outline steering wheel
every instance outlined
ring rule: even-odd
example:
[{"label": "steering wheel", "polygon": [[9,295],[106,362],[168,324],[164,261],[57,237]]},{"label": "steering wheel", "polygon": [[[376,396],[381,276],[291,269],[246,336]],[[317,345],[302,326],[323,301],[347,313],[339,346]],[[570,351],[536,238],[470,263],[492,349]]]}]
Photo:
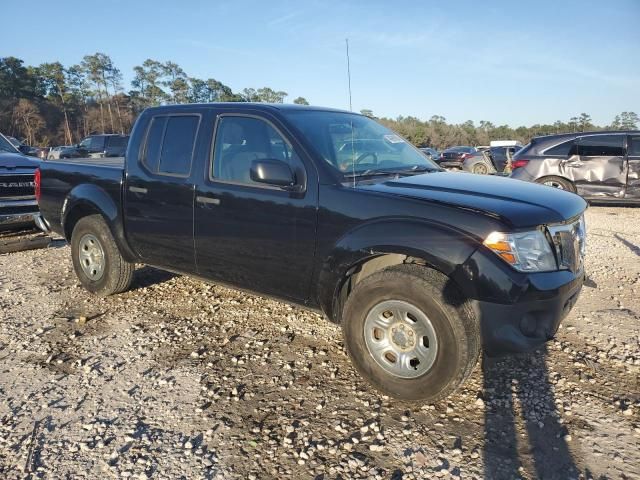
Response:
[{"label": "steering wheel", "polygon": [[378,161],[377,153],[373,152],[366,152],[362,154],[354,161],[355,165],[362,163],[364,159],[370,156],[373,158],[373,163],[377,165]]}]

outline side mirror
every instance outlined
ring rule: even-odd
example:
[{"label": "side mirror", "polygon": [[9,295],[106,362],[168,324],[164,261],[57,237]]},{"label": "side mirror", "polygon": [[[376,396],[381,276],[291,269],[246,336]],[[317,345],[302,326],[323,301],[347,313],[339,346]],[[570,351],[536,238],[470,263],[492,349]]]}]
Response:
[{"label": "side mirror", "polygon": [[279,160],[273,159],[263,159],[259,160],[253,160],[250,171],[250,179],[255,182],[284,187],[292,187],[295,183],[295,177],[288,164]]}]

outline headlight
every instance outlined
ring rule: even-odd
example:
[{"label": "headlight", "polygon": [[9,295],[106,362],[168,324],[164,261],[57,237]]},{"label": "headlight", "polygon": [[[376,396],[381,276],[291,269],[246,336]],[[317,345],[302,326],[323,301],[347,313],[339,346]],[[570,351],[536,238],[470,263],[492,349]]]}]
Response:
[{"label": "headlight", "polygon": [[554,271],[558,269],[556,260],[552,248],[543,231],[539,230],[534,231],[515,233],[492,232],[483,243],[503,260],[519,271],[524,272],[537,272]]}]

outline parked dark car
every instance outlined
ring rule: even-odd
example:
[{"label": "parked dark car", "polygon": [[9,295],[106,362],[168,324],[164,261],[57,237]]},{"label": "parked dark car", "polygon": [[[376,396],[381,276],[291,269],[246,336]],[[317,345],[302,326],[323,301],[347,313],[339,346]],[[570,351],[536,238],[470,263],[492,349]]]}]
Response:
[{"label": "parked dark car", "polygon": [[64,149],[64,154],[60,153],[60,158],[79,158],[88,157],[93,158],[116,157],[122,157],[125,153],[129,139],[129,135],[109,134],[98,134],[85,137],[79,144]]},{"label": "parked dark car", "polygon": [[22,154],[15,147],[7,138],[0,134],[0,230],[12,229],[32,225],[38,212],[38,208],[34,188],[34,175],[36,168],[40,165],[40,161]]},{"label": "parked dark car", "polygon": [[453,146],[442,151],[437,162],[441,167],[447,168],[462,169],[462,164],[464,160],[470,157],[477,152],[476,147],[466,146]]},{"label": "parked dark car", "polygon": [[[550,339],[577,299],[583,285],[585,236],[583,214],[587,203],[577,195],[500,177],[448,174],[394,132],[365,116],[342,111],[292,105],[225,103],[163,106],[147,109],[138,117],[124,159],[43,161],[36,188],[42,213],[50,228],[70,241],[73,265],[80,282],[89,291],[102,296],[123,292],[130,287],[137,262],[273,296],[322,313],[342,326],[346,346],[357,370],[379,390],[405,400],[435,400],[449,394],[471,374],[482,347],[489,355],[530,350]],[[351,166],[343,167],[350,154]]]},{"label": "parked dark car", "polygon": [[466,158],[462,163],[462,169],[476,174],[503,173],[510,157],[512,159],[516,152],[523,148],[522,146],[496,146],[477,152],[471,156]]},{"label": "parked dark car", "polygon": [[430,160],[436,161],[440,158],[440,154],[436,149],[428,147],[422,147],[418,149],[423,152]]},{"label": "parked dark car", "polygon": [[572,192],[591,200],[620,202],[640,202],[640,131],[599,131],[547,136],[535,138],[514,156],[512,178],[539,183]]}]

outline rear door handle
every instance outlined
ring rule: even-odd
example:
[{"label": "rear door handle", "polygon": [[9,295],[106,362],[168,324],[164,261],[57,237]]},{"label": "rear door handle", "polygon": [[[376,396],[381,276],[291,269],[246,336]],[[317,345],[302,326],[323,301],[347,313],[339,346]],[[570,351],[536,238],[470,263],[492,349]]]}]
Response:
[{"label": "rear door handle", "polygon": [[221,200],[217,198],[213,198],[205,196],[197,196],[195,200],[199,203],[213,205],[219,205]]},{"label": "rear door handle", "polygon": [[147,188],[138,187],[130,186],[129,189],[131,192],[141,194],[145,194],[148,192]]}]

